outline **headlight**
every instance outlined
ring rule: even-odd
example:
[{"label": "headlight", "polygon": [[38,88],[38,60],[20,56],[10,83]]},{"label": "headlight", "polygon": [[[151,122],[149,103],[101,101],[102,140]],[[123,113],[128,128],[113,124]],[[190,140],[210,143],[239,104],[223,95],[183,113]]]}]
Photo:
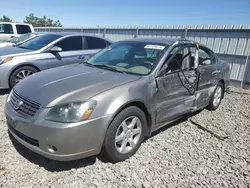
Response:
[{"label": "headlight", "polygon": [[11,90],[11,91],[7,97],[7,101],[5,102],[9,102],[11,99],[11,95],[12,97],[13,90]]},{"label": "headlight", "polygon": [[14,58],[12,57],[3,57],[5,58],[0,58],[0,64],[6,63],[12,60]]},{"label": "headlight", "polygon": [[89,119],[90,116],[96,105],[96,101],[89,101],[85,102],[74,102],[56,106],[51,109],[47,115],[46,119],[52,121],[67,123],[73,123],[83,121]]}]

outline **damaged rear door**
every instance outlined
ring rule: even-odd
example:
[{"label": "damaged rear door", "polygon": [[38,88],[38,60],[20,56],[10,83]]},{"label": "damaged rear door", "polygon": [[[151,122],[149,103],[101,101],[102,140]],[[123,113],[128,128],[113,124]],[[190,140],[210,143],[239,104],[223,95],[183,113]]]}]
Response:
[{"label": "damaged rear door", "polygon": [[[198,49],[199,58],[198,65],[199,79],[199,83],[196,94],[197,96],[197,104],[198,108],[204,107],[207,106],[210,101],[211,94],[212,94],[214,90],[217,83],[217,77],[220,72],[216,63],[216,59],[214,53],[210,50],[202,46]],[[191,49],[192,52],[196,49]]]},{"label": "damaged rear door", "polygon": [[158,92],[156,106],[157,113],[156,122],[157,126],[163,122],[170,121],[182,115],[192,111],[196,108],[196,101],[194,93],[197,86],[197,74],[195,69],[192,70],[190,64],[191,58],[190,45],[185,45],[183,44],[173,49],[169,56],[167,57],[162,69],[163,73],[155,79],[158,85]]}]

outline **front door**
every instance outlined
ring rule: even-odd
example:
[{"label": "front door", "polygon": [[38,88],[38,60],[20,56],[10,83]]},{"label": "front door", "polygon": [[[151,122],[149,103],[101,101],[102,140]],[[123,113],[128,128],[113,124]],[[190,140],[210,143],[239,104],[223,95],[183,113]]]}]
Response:
[{"label": "front door", "polygon": [[83,46],[83,37],[81,36],[72,36],[64,39],[63,39],[54,45],[55,46],[59,47],[63,50],[60,52],[47,52],[47,64],[48,68],[52,68],[62,66],[78,63],[84,61],[86,54],[84,53]]},{"label": "front door", "polygon": [[158,94],[156,102],[156,107],[157,113],[156,122],[157,126],[163,122],[171,121],[182,115],[192,111],[195,108],[196,102],[194,93],[196,88],[197,78],[196,71],[190,69],[190,58],[191,54],[188,47],[182,46],[178,46],[172,51],[166,62],[168,66],[165,71],[165,74],[156,78],[158,86]]}]

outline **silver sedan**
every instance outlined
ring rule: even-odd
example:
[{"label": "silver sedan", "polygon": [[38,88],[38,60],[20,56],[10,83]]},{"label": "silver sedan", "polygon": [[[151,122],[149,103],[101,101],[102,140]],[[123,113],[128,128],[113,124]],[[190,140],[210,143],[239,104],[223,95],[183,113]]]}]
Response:
[{"label": "silver sedan", "polygon": [[12,88],[23,79],[28,76],[37,72],[56,67],[82,62],[86,58],[88,58],[99,51],[101,49],[106,47],[112,43],[107,39],[96,36],[86,35],[79,33],[75,33],[71,34],[67,33],[45,33],[47,34],[42,34],[26,42],[14,47],[10,47],[0,48],[0,89]]}]

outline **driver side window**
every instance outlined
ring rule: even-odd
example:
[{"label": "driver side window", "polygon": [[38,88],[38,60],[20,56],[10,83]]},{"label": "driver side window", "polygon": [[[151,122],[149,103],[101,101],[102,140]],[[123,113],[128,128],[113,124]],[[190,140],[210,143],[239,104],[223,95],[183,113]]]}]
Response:
[{"label": "driver side window", "polygon": [[[183,46],[179,46],[175,48],[174,48],[166,60],[166,62],[169,61],[168,64],[168,66],[165,71],[165,74],[169,74],[171,73],[180,71],[182,68],[182,70],[186,70],[190,69],[191,66],[192,68],[192,62],[194,59],[194,54],[192,53],[191,52],[189,47],[183,48]],[[173,60],[170,60],[171,59]]]},{"label": "driver side window", "polygon": [[62,51],[71,51],[80,50],[84,49],[82,47],[82,36],[72,36],[74,37],[70,37],[63,39],[54,45],[59,47],[62,48]]}]

